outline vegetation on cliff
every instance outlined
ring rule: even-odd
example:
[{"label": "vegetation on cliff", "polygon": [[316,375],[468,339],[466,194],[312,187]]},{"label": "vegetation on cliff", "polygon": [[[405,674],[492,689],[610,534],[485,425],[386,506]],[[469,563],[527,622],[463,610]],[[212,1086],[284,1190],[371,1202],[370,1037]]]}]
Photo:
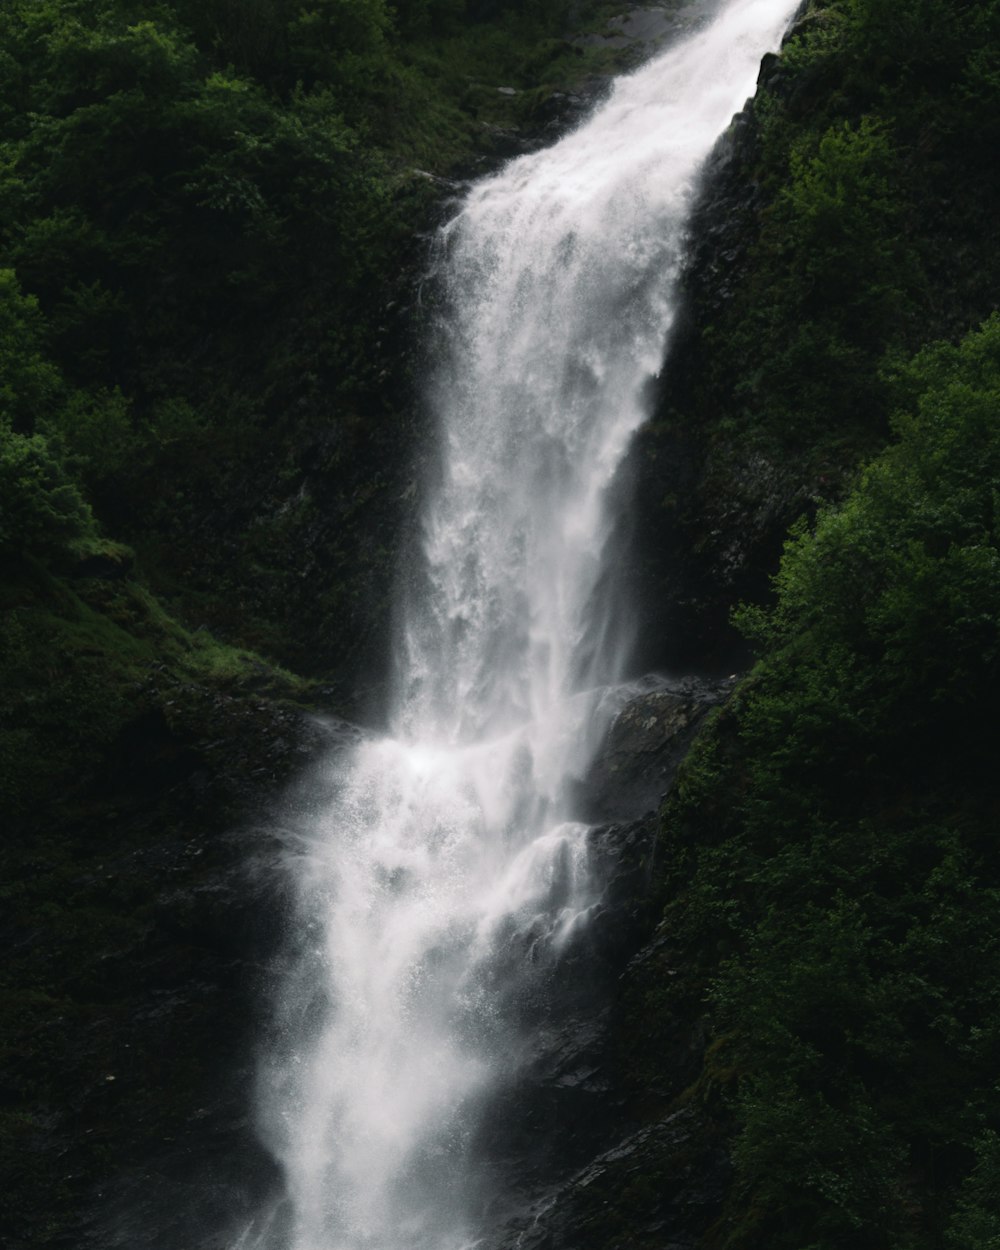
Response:
[{"label": "vegetation on cliff", "polygon": [[[894,439],[845,500],[789,539],[777,578],[774,607],[743,611],[742,622],[760,647],[761,660],[693,754],[664,816],[671,892],[665,923],[671,939],[698,953],[716,1035],[698,1093],[712,1101],[722,1096],[735,1118],[737,1179],[718,1245],[833,1246],[989,1246],[1000,1229],[995,1143],[1000,1117],[995,1071],[1000,985],[996,930],[1000,877],[994,843],[998,795],[991,741],[983,731],[1000,692],[1000,554],[995,506],[1000,477],[996,416],[1000,393],[1000,319],[995,317],[956,347],[929,347],[895,378]],[[978,1185],[979,1240],[959,1236]]]},{"label": "vegetation on cliff", "polygon": [[1000,12],[995,4],[939,0],[903,5],[873,0],[818,0],[807,7],[779,58],[765,60],[753,108],[734,129],[709,184],[695,225],[694,264],[687,280],[687,302],[656,413],[639,444],[648,528],[662,540],[648,549],[650,597],[680,606],[666,612],[668,645],[688,659],[720,644],[733,600],[765,594],[790,523],[848,489],[859,463],[876,453],[889,435],[892,368],[934,339],[955,341],[994,311],[999,273],[992,226],[1000,185],[992,147],[998,99],[994,64],[1000,42]]},{"label": "vegetation on cliff", "polygon": [[[736,613],[759,661],[693,752],[662,814],[666,907],[662,930],[675,976],[645,985],[647,1010],[668,1037],[678,1014],[708,1012],[709,1038],[701,1077],[687,1095],[729,1127],[736,1173],[724,1214],[708,1238],[711,1246],[980,1250],[1000,1244],[999,1109],[995,1068],[1000,990],[996,821],[1000,796],[990,734],[1000,683],[1000,570],[996,508],[1000,477],[1000,324],[994,312],[1000,265],[990,227],[998,190],[990,146],[1000,102],[1000,6],[936,0],[905,6],[876,0],[836,0],[810,8],[778,65],[768,66],[736,164],[754,182],[732,251],[707,279],[696,276],[686,343],[698,366],[668,397],[652,439],[689,430],[702,458],[697,501],[716,490],[748,524],[805,513],[791,531],[767,602]],[[702,540],[714,551],[726,533]]]},{"label": "vegetation on cliff", "polygon": [[253,960],[252,923],[227,882],[241,856],[222,832],[260,807],[302,756],[302,704],[347,705],[383,653],[397,534],[413,491],[413,258],[443,192],[439,179],[496,158],[554,91],[611,58],[566,43],[564,4],[465,5],[457,0],[423,0],[393,8],[379,0],[162,0],[11,0],[0,12],[0,789],[4,828],[0,1057],[0,1223],[12,1246],[82,1245],[93,1187],[159,1149],[180,1172],[199,1130],[192,1113],[226,1100],[245,998],[241,970]]},{"label": "vegetation on cliff", "polygon": [[[13,1246],[70,1244],[90,1186],[150,1139],[183,1141],[185,1112],[209,1098],[218,1074],[198,1058],[221,1037],[235,957],[205,905],[232,854],[206,837],[289,773],[299,756],[291,705],[314,698],[313,678],[337,701],[380,649],[393,567],[392,544],[411,498],[415,309],[406,309],[415,236],[431,219],[444,175],[460,175],[510,149],[512,128],[542,122],[550,95],[609,58],[565,43],[568,4],[361,0],[7,0],[0,17],[0,788],[6,825],[2,1152],[9,1175],[0,1212]],[[662,815],[664,938],[681,967],[648,962],[636,1072],[655,1069],[657,1029],[707,1011],[710,1040],[701,1077],[688,1093],[730,1136],[737,1173],[712,1246],[982,1250],[1000,1245],[998,873],[993,845],[998,799],[988,728],[998,703],[1000,322],[996,321],[1000,7],[998,0],[816,0],[763,80],[751,120],[733,143],[726,228],[705,238],[664,399],[641,448],[652,495],[646,544],[694,552],[719,604],[774,577],[773,596],[739,614],[759,663],[699,743]],[[155,1030],[173,1055],[153,1081],[137,1074],[126,1100],[116,1080]],[[689,476],[678,491],[668,464],[679,447]],[[694,594],[691,620],[711,618]]]},{"label": "vegetation on cliff", "polygon": [[524,3],[484,24],[471,22],[460,4],[436,0],[392,10],[380,0],[135,3],[24,0],[6,5],[0,17],[0,254],[5,358],[21,362],[5,383],[2,431],[10,513],[3,541],[21,550],[83,536],[92,511],[103,533],[135,547],[144,578],[190,619],[312,672],[352,671],[378,649],[367,637],[384,617],[393,559],[378,531],[393,531],[411,475],[411,361],[399,303],[413,297],[405,280],[417,234],[441,193],[423,170],[443,174],[496,146],[569,73],[585,70],[589,58],[560,39],[562,6]]}]

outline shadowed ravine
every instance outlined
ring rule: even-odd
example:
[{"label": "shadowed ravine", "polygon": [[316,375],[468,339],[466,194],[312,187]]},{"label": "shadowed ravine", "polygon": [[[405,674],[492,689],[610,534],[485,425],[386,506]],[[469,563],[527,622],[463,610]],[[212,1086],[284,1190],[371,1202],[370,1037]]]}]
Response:
[{"label": "shadowed ravine", "polygon": [[285,861],[295,896],[294,943],[276,999],[274,1042],[262,1059],[259,1083],[260,1130],[283,1171],[285,1196],[232,1243],[249,1250],[458,1250],[489,1234],[482,1213],[493,1196],[478,1144],[488,1139],[490,1102],[515,1076],[530,1026],[516,1006],[526,986],[577,939],[598,894],[574,797],[612,717],[627,702],[632,612],[617,582],[621,463],[644,416],[643,392],[662,361],[697,173],[717,137],[752,89],[762,54],[776,46],[797,0],[729,0],[712,23],[620,82],[596,114],[552,149],[519,159],[474,188],[437,242],[437,274],[443,306],[430,399],[438,420],[439,461],[423,514],[422,542],[399,605],[398,669],[391,735],[332,756],[316,785],[308,817],[290,823]]}]

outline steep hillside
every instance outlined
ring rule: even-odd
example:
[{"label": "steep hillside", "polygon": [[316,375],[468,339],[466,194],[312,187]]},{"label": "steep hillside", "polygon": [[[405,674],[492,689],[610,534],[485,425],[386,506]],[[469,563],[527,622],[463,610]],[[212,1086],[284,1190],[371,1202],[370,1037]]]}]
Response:
[{"label": "steep hillside", "polygon": [[[242,0],[7,0],[0,15],[0,778],[4,823],[0,1223],[13,1248],[108,1245],[85,1221],[95,1193],[117,1176],[121,1245],[138,1245],[153,1211],[178,1246],[266,1188],[271,1176],[242,1115],[250,1078],[242,1041],[273,932],[246,864],[263,842],[247,830],[332,731],[307,718],[315,706],[377,718],[386,665],[390,595],[421,472],[417,380],[434,306],[420,284],[426,235],[459,180],[554,132],[635,50],[598,36],[615,4]],[[812,0],[707,174],[685,281],[686,307],[632,465],[639,490],[637,565],[647,666],[754,667],[700,737],[661,813],[641,909],[651,942],[616,985],[614,1052],[630,1110],[651,1128],[570,1210],[575,1250],[661,1247],[663,1197],[714,1159],[698,1216],[705,1246],[804,1250],[994,1250],[1000,1239],[998,876],[993,842],[1000,797],[991,751],[1000,628],[996,504],[1000,483],[1000,256],[995,241],[1000,65],[999,0]],[[674,1115],[697,1126],[687,1138],[662,1129]]]},{"label": "steep hillside", "polygon": [[[415,487],[415,340],[427,317],[416,286],[427,231],[458,176],[514,150],[575,101],[558,92],[617,62],[628,49],[570,46],[566,5],[468,6],[431,0],[396,13],[377,0],[137,3],[16,0],[0,12],[0,789],[3,807],[2,1077],[0,1223],[11,1246],[80,1245],[95,1190],[131,1168],[132,1197],[159,1192],[164,1236],[184,1243],[193,1225],[171,1225],[180,1208],[201,1228],[220,1225],[212,1193],[237,1206],[259,1157],[248,1151],[246,1035],[255,965],[275,938],[244,869],[260,843],[251,830],[288,779],[323,739],[304,708],[379,708],[369,689],[386,675],[390,588]],[[172,1194],[220,1155],[229,1159],[196,1199]],[[606,18],[598,4],[574,17],[574,32]]]},{"label": "steep hillside", "polygon": [[637,1046],[622,1043],[642,1082],[656,1085],[657,1059],[701,1016],[701,1075],[673,1096],[728,1136],[736,1173],[710,1246],[987,1248],[1000,1236],[995,1054],[998,981],[995,829],[1000,793],[990,745],[1000,638],[996,494],[1000,478],[1000,328],[994,315],[1000,267],[992,225],[999,186],[992,148],[999,104],[1000,7],[935,0],[909,5],[847,0],[810,6],[778,62],[765,65],[754,107],[739,123],[706,190],[688,283],[689,301],[654,422],[642,442],[647,590],[656,627],[649,655],[713,660],[739,653],[724,616],[739,595],[757,600],[734,619],[759,661],[695,748],[661,814],[660,851],[666,908],[653,951],[622,999]]},{"label": "steep hillside", "polygon": [[956,341],[995,309],[999,261],[992,224],[1000,186],[993,151],[997,101],[994,65],[999,31],[995,5],[938,0],[907,4],[847,1],[809,4],[780,57],[763,65],[758,94],[718,152],[694,226],[694,252],[686,280],[688,302],[658,394],[656,412],[637,449],[642,512],[645,597],[650,620],[646,643],[651,663],[716,655],[722,664],[734,641],[725,624],[734,600],[765,595],[788,525],[824,502],[842,498],[860,463],[881,448],[889,434],[894,369],[923,345],[939,338]]}]

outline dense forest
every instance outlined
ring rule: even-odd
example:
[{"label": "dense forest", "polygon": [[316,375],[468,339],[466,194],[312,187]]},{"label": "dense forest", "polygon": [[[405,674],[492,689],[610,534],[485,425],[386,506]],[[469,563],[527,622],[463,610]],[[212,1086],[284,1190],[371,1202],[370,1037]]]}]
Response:
[{"label": "dense forest", "polygon": [[[461,181],[555,134],[637,50],[593,35],[624,6],[563,0],[311,0],[7,0],[0,15],[0,781],[4,818],[0,996],[0,1221],[12,1247],[79,1246],[110,1177],[171,1142],[170,1194],[198,1173],[196,1112],[210,1106],[226,1039],[251,1009],[242,963],[268,942],[250,920],[214,916],[239,846],[219,834],[261,808],[304,757],[303,709],[378,718],[398,558],[421,477],[420,351],[434,296],[422,289],[427,237]],[[699,737],[659,815],[654,898],[659,951],[623,987],[619,1049],[638,1098],[659,1086],[675,1020],[696,1020],[705,1038],[695,1074],[669,1105],[695,1108],[726,1144],[732,1179],[703,1244],[776,1250],[995,1250],[1000,1244],[1000,861],[994,844],[1000,805],[992,728],[1000,685],[1000,323],[996,207],[1000,199],[1000,3],[993,0],[811,0],[719,153],[696,218],[684,316],[634,461],[640,496],[637,566],[649,663],[715,664],[754,651],[745,676]],[[590,1227],[593,1247],[660,1246],[629,1227],[629,1204],[664,1181],[652,1159],[645,1175],[603,1202]]]}]

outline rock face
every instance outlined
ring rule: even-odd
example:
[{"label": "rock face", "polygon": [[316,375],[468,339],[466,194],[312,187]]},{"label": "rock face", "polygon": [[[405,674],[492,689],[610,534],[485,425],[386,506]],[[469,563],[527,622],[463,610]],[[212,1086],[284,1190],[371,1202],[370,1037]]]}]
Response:
[{"label": "rock face", "polygon": [[[643,663],[650,668],[745,668],[748,653],[728,621],[734,603],[765,599],[790,523],[814,506],[811,473],[791,455],[780,458],[742,443],[738,454],[732,454],[724,427],[737,405],[726,385],[706,381],[717,345],[708,329],[720,324],[736,290],[753,274],[752,252],[768,197],[757,179],[760,150],[758,123],[752,99],[720,140],[703,175],[699,201],[693,215],[688,256],[681,280],[681,304],[661,373],[652,390],[652,419],[636,436],[630,467],[636,486],[635,598],[643,605]],[[771,55],[763,60],[758,83],[779,94],[783,91],[780,61]]]},{"label": "rock face", "polygon": [[[137,728],[123,747],[116,776],[130,775],[146,798],[130,819],[137,823],[134,847],[123,825],[121,852],[100,865],[116,888],[145,891],[145,927],[118,951],[116,966],[102,965],[114,1009],[95,1008],[87,1033],[67,1037],[66,1089],[51,1092],[66,1105],[51,1117],[40,1147],[82,1186],[99,1177],[87,1220],[44,1244],[84,1250],[224,1250],[279,1182],[274,1165],[256,1138],[252,1114],[253,1048],[269,967],[282,943],[281,830],[287,807],[316,798],[314,783],[293,785],[276,808],[282,777],[314,776],[309,764],[356,745],[364,732],[336,718],[309,717],[261,699],[206,709],[202,736],[181,741],[157,723]],[[658,821],[650,809],[669,785],[686,743],[728,684],[695,679],[645,679],[615,721],[585,790],[594,809],[620,816],[591,830],[590,855],[598,890],[583,934],[508,1007],[523,1022],[529,1050],[485,1119],[476,1148],[496,1182],[489,1250],[605,1250],[616,1233],[628,1228],[636,1246],[690,1246],[716,1210],[727,1167],[714,1126],[674,1104],[701,1061],[698,1019],[678,1020],[657,1044],[669,1061],[667,1087],[651,1090],[621,1061],[631,1044],[625,999],[652,960],[662,974],[655,887]],[[116,1162],[110,1169],[100,1163],[100,1149],[111,1145]],[[147,823],[154,809],[163,824],[153,838]],[[210,832],[228,812],[230,833]],[[92,959],[85,957],[78,976],[93,977]]]},{"label": "rock face", "polygon": [[689,676],[681,678],[658,677],[644,679],[651,688],[630,701],[617,716],[580,794],[583,818],[592,823],[614,819],[634,819],[658,809],[692,740],[709,710],[729,694],[734,678],[712,679]]},{"label": "rock face", "polygon": [[692,1108],[682,1108],[624,1138],[535,1205],[496,1245],[519,1250],[603,1250],[610,1245],[648,1246],[663,1250],[694,1250],[719,1211],[731,1173],[731,1165],[714,1129]]},{"label": "rock face", "polygon": [[156,705],[137,714],[112,745],[102,766],[50,812],[43,830],[21,829],[10,851],[19,891],[6,899],[0,921],[8,974],[19,988],[5,993],[7,1049],[0,1088],[6,1112],[21,1123],[21,1155],[2,1159],[10,1184],[0,1201],[4,1245],[14,1250],[207,1247],[240,1208],[251,1209],[274,1178],[274,1166],[257,1143],[250,1118],[253,1060],[251,1047],[264,968],[281,936],[270,866],[279,848],[271,836],[274,795],[315,756],[354,732],[336,723],[322,722],[273,697],[182,682],[162,665],[148,680],[156,689]]},{"label": "rock face", "polygon": [[637,54],[646,54],[698,25],[713,13],[717,7],[717,0],[673,0],[673,3],[636,7],[611,18],[603,32],[581,35],[572,40],[573,45],[583,47],[598,46],[634,49]]},{"label": "rock face", "polygon": [[601,889],[583,933],[539,980],[538,991],[518,1007],[531,1029],[531,1051],[514,1080],[489,1110],[476,1149],[488,1159],[503,1197],[490,1214],[492,1229],[483,1244],[491,1250],[606,1250],[610,1244],[678,1250],[695,1246],[718,1213],[730,1174],[719,1128],[697,1109],[683,1105],[682,1094],[700,1069],[704,1045],[699,1010],[659,1021],[660,1034],[642,1045],[657,1052],[658,1081],[652,1084],[631,1059],[641,1048],[632,1033],[636,1017],[629,1004],[659,978],[672,976],[670,951],[657,929],[660,898],[656,887],[659,823],[653,809],[672,782],[681,758],[704,716],[728,692],[730,681],[657,678],[625,705],[615,721],[584,789],[591,810],[626,816],[590,831],[591,866]]},{"label": "rock face", "polygon": [[[155,921],[140,950],[123,953],[136,966],[127,1027],[116,1043],[119,1059],[113,1088],[97,1082],[86,1116],[112,1116],[129,1147],[95,1196],[85,1231],[65,1244],[97,1250],[177,1250],[225,1250],[278,1182],[277,1167],[258,1140],[253,1119],[254,1045],[267,984],[267,970],[283,940],[282,824],[285,805],[296,803],[298,788],[286,789],[282,782],[358,744],[365,732],[336,717],[306,715],[259,701],[251,745],[226,744],[230,762],[222,782],[235,824],[224,835],[205,833],[201,822],[222,816],[197,774],[175,779],[176,798],[188,814],[188,840],[177,846],[171,838],[143,849],[139,861],[121,869],[152,885],[149,905]],[[144,1057],[144,1068],[129,1062],[129,1049]]]}]

